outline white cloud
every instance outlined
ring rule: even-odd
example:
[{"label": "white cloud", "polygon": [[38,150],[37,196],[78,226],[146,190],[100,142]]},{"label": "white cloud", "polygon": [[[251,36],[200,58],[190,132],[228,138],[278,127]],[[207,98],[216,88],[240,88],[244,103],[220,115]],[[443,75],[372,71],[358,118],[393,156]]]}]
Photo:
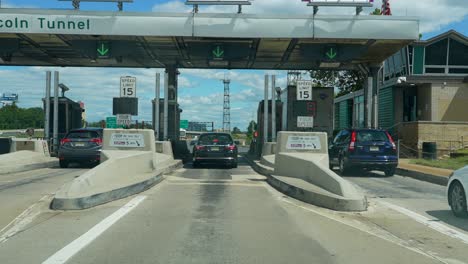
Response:
[{"label": "white cloud", "polygon": [[[394,16],[415,16],[420,18],[420,30],[423,34],[438,30],[442,27],[452,23],[461,21],[468,16],[468,5],[466,0],[431,0],[419,1],[397,0],[392,0],[391,3],[392,12]],[[312,14],[312,8],[306,6],[306,3],[296,0],[254,0],[252,5],[243,7],[243,13],[272,14]],[[153,7],[153,11],[180,12],[188,12],[191,10],[180,0],[173,0],[162,4],[158,4]],[[221,6],[216,6],[200,7],[200,12],[209,13],[236,13],[237,7]],[[320,7],[319,14],[346,14],[351,15],[355,13],[354,8],[328,7]],[[368,14],[375,8],[381,8],[381,1],[376,0],[373,8],[366,8],[362,14]]]}]

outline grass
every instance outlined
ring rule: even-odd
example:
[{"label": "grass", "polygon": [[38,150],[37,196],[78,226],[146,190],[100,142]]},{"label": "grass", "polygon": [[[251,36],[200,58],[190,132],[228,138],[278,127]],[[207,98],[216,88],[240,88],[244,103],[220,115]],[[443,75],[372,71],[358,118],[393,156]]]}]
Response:
[{"label": "grass", "polygon": [[410,160],[410,163],[415,164],[446,169],[456,170],[468,165],[468,156],[464,156],[466,157],[448,158],[450,159],[438,160],[414,159]]},{"label": "grass", "polygon": [[460,149],[462,150],[457,150],[456,153],[460,153],[467,154],[468,156],[468,149]]}]

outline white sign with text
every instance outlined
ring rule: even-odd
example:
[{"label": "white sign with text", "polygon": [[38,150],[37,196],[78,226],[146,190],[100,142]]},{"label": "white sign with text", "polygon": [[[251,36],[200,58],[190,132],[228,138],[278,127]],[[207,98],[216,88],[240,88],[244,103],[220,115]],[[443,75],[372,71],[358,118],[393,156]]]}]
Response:
[{"label": "white sign with text", "polygon": [[297,81],[297,100],[300,101],[306,101],[312,100],[312,81],[308,80],[299,80],[301,81]]},{"label": "white sign with text", "polygon": [[119,147],[138,148],[144,148],[145,146],[144,135],[142,134],[136,134],[118,133],[115,133],[111,134],[110,146],[113,147]]},{"label": "white sign with text", "polygon": [[320,150],[321,148],[320,138],[317,136],[288,136],[287,144],[286,147],[287,149],[298,150]]},{"label": "white sign with text", "polygon": [[127,76],[125,77],[121,77],[120,82],[120,97],[136,97],[136,77],[133,77]]},{"label": "white sign with text", "polygon": [[129,114],[119,114],[115,117],[117,117],[117,125],[121,125],[128,126],[131,124],[131,115]]},{"label": "white sign with text", "polygon": [[298,116],[297,119],[297,127],[304,128],[310,128],[314,127],[314,117],[312,116]]}]

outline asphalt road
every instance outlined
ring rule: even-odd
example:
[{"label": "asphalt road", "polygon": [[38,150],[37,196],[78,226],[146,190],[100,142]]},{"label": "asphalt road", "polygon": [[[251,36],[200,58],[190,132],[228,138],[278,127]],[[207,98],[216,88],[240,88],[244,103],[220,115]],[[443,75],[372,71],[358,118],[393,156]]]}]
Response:
[{"label": "asphalt road", "polygon": [[193,169],[189,165],[168,175],[164,181],[146,192],[94,208],[81,211],[51,211],[45,208],[26,225],[22,226],[6,240],[0,243],[0,263],[194,263],[309,263],[464,263],[468,258],[466,244],[455,238],[440,233],[400,213],[378,204],[371,198],[369,211],[361,213],[339,213],[309,205],[284,196],[272,188],[241,159],[238,169],[227,169],[215,166]]}]

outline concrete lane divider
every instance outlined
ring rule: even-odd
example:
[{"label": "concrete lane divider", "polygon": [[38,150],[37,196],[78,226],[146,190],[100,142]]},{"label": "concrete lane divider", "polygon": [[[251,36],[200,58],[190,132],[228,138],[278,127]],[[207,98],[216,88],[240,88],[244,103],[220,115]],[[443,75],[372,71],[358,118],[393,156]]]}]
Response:
[{"label": "concrete lane divider", "polygon": [[22,139],[12,138],[10,141],[10,148],[8,153],[0,155],[0,174],[6,174],[19,172],[37,169],[54,167],[58,166],[58,160],[50,157],[47,142],[43,140],[35,139]]},{"label": "concrete lane divider", "polygon": [[356,188],[353,184],[339,176],[328,167],[329,160],[328,155],[327,134],[319,132],[279,132],[276,147],[276,154],[274,160],[269,160],[274,162],[274,172],[268,179],[269,183],[278,190],[299,200],[319,206],[340,211],[363,211],[367,210],[367,200],[363,193]]},{"label": "concrete lane divider", "polygon": [[[175,169],[182,165],[181,161],[174,160],[170,146],[170,142],[155,142],[153,130],[141,130],[105,129],[103,137],[103,146],[101,154],[101,164],[76,178],[71,182],[63,186],[56,194],[51,204],[51,209],[62,210],[76,210],[88,208],[119,199],[141,192],[150,188],[161,181],[163,179],[162,174],[166,173]],[[158,146],[161,146],[158,153]]]}]

